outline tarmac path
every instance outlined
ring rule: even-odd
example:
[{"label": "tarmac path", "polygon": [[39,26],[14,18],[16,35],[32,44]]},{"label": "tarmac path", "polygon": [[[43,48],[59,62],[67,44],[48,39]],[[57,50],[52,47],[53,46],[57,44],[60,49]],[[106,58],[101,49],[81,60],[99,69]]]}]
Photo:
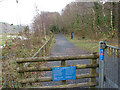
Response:
[{"label": "tarmac path", "polygon": [[[75,45],[71,43],[61,34],[56,34],[55,43],[53,49],[51,51],[51,55],[49,56],[58,56],[73,55],[88,54],[90,54],[90,52],[85,50],[80,49],[75,46],[73,46]],[[83,64],[89,64],[90,62],[89,58],[88,60],[77,60],[71,61],[73,60],[67,61],[66,60],[66,65],[70,65]],[[49,82],[43,82],[39,85],[42,86],[47,86],[60,85],[61,83],[61,81],[54,81]],[[65,81],[68,83],[66,84],[71,84],[75,83],[73,84],[77,83],[88,82],[89,79],[87,78],[84,79],[70,80]],[[53,62],[49,62],[45,65],[50,66],[59,66],[61,65],[61,61],[55,61]],[[82,74],[89,73],[89,69],[78,69],[80,70],[76,70],[76,74]],[[46,73],[45,71],[44,77],[48,77],[52,76],[52,71],[47,71]]]}]

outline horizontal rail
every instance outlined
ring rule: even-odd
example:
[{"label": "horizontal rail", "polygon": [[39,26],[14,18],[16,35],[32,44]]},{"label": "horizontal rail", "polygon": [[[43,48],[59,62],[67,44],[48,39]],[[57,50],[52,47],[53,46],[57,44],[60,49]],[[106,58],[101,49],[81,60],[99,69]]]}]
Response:
[{"label": "horizontal rail", "polygon": [[88,54],[90,55],[78,55],[74,56],[76,55],[72,56],[67,56],[69,55],[65,56],[60,56],[46,57],[41,57],[27,58],[20,58],[16,59],[16,62],[19,63],[34,62],[41,62],[46,61],[44,62],[49,61],[56,61],[69,60],[75,60],[84,59],[82,60],[89,59],[95,59],[99,58],[99,55],[95,54],[97,55],[93,54]]},{"label": "horizontal rail", "polygon": [[[42,46],[32,57],[33,58],[38,55],[38,54],[43,48],[52,38],[53,37],[52,35],[48,41],[45,41],[47,42],[43,45]],[[24,67],[26,67],[31,63],[27,62],[29,63],[25,63]]]},{"label": "horizontal rail", "polygon": [[[95,86],[99,84],[96,82],[92,82],[90,83],[84,83],[72,84],[59,85],[53,86],[42,86],[38,88],[69,88],[82,87],[86,87]],[[34,88],[34,87],[33,86],[33,88]]]},{"label": "horizontal rail", "polygon": [[52,38],[54,36],[51,36],[49,40],[36,52],[32,57],[35,57],[42,49]]},{"label": "horizontal rail", "polygon": [[[30,83],[43,82],[53,81],[52,78],[53,77],[42,77],[40,78],[31,78],[20,80],[19,83],[25,84],[26,83]],[[92,78],[97,77],[100,75],[97,73],[93,75],[89,74],[86,74],[76,75],[76,79],[88,78]]]},{"label": "horizontal rail", "polygon": [[[33,67],[21,68],[17,68],[17,70],[19,73],[28,72],[33,72],[46,71],[52,71],[52,67],[42,66],[41,67],[37,68],[39,67]],[[99,67],[99,64],[83,64],[81,65],[68,65],[71,66],[76,66],[76,69],[80,69],[93,68]],[[60,66],[53,66],[56,67],[62,67]],[[66,65],[66,67],[67,67],[67,66]]]},{"label": "horizontal rail", "polygon": [[115,47],[113,46],[107,45],[107,47],[108,47],[120,50],[120,48]]}]

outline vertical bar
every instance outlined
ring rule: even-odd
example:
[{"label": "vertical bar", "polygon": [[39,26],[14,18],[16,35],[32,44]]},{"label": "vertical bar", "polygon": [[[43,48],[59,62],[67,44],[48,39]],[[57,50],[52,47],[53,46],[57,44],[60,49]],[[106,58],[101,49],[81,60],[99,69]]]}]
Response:
[{"label": "vertical bar", "polygon": [[[120,49],[117,49],[117,58],[119,58],[120,58]],[[118,59],[118,60],[119,60],[120,59]]]},{"label": "vertical bar", "polygon": [[116,49],[114,49],[114,58],[115,60],[116,53]]},{"label": "vertical bar", "polygon": [[[117,49],[117,58],[119,58],[120,58],[120,49]],[[119,60],[120,59],[118,59],[118,60]]]},{"label": "vertical bar", "polygon": [[111,48],[109,46],[110,50],[110,57],[112,55],[111,52]]},{"label": "vertical bar", "polygon": [[110,55],[110,46],[109,48],[109,57]]},{"label": "vertical bar", "polygon": [[113,48],[111,48],[111,57],[113,57]]},{"label": "vertical bar", "polygon": [[106,60],[108,56],[107,55],[107,49],[108,48],[104,49],[104,59],[103,66],[104,64],[103,69],[103,88],[105,88],[105,84],[104,79],[106,76],[106,69],[107,67],[106,66],[108,62]]},{"label": "vertical bar", "polygon": [[[65,67],[66,63],[65,64],[65,60],[62,60],[61,62],[61,66],[64,67]],[[66,80],[62,80],[62,85],[65,85],[66,84]]]},{"label": "vertical bar", "polygon": [[[96,74],[96,68],[90,68],[90,74],[92,75]],[[96,82],[96,77],[92,78],[89,78],[89,82],[92,83],[92,82]],[[96,59],[91,59],[90,62],[90,64],[96,64]],[[88,88],[95,88],[95,86],[91,86]],[[92,54],[96,55],[98,53],[95,52]]]}]

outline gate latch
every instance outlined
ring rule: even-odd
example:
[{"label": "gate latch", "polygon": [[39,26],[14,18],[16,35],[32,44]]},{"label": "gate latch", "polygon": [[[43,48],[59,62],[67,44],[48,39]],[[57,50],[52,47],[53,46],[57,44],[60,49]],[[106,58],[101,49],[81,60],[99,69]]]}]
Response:
[{"label": "gate latch", "polygon": [[107,46],[105,41],[101,42],[100,43],[100,49],[105,49]]}]

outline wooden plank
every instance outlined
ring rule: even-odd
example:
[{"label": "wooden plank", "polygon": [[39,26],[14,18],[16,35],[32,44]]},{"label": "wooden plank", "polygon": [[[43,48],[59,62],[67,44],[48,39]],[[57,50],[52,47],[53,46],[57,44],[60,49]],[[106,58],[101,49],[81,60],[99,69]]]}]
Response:
[{"label": "wooden plank", "polygon": [[[19,83],[30,83],[41,82],[45,82],[52,81],[52,77],[41,77],[39,78],[30,78],[19,80]],[[76,75],[76,79],[88,78],[97,77],[100,75],[97,73],[95,74],[86,74]]]},{"label": "wooden plank", "polygon": [[[97,82],[93,82],[91,83],[84,83],[72,84],[62,85],[50,86],[42,86],[37,88],[71,88],[80,87],[84,87],[95,86],[99,84]],[[33,86],[32,88],[34,88]]]},{"label": "wooden plank", "polygon": [[90,54],[88,55],[78,55],[68,56],[70,55],[64,56],[59,56],[45,57],[41,57],[27,58],[20,58],[16,59],[16,62],[19,63],[34,62],[42,62],[45,61],[43,62],[50,61],[56,61],[69,60],[80,60],[78,59],[82,60],[83,58],[83,60],[90,59],[95,59],[99,57],[99,55]]},{"label": "wooden plank", "polygon": [[[33,72],[46,71],[52,71],[52,67],[42,66],[40,67],[33,67],[21,68],[17,68],[17,70],[19,73],[28,72]],[[76,69],[83,69],[90,68],[94,68],[99,66],[99,64],[84,64],[80,65],[68,65],[71,66],[76,66]],[[53,66],[56,67],[62,67],[60,66]]]}]

